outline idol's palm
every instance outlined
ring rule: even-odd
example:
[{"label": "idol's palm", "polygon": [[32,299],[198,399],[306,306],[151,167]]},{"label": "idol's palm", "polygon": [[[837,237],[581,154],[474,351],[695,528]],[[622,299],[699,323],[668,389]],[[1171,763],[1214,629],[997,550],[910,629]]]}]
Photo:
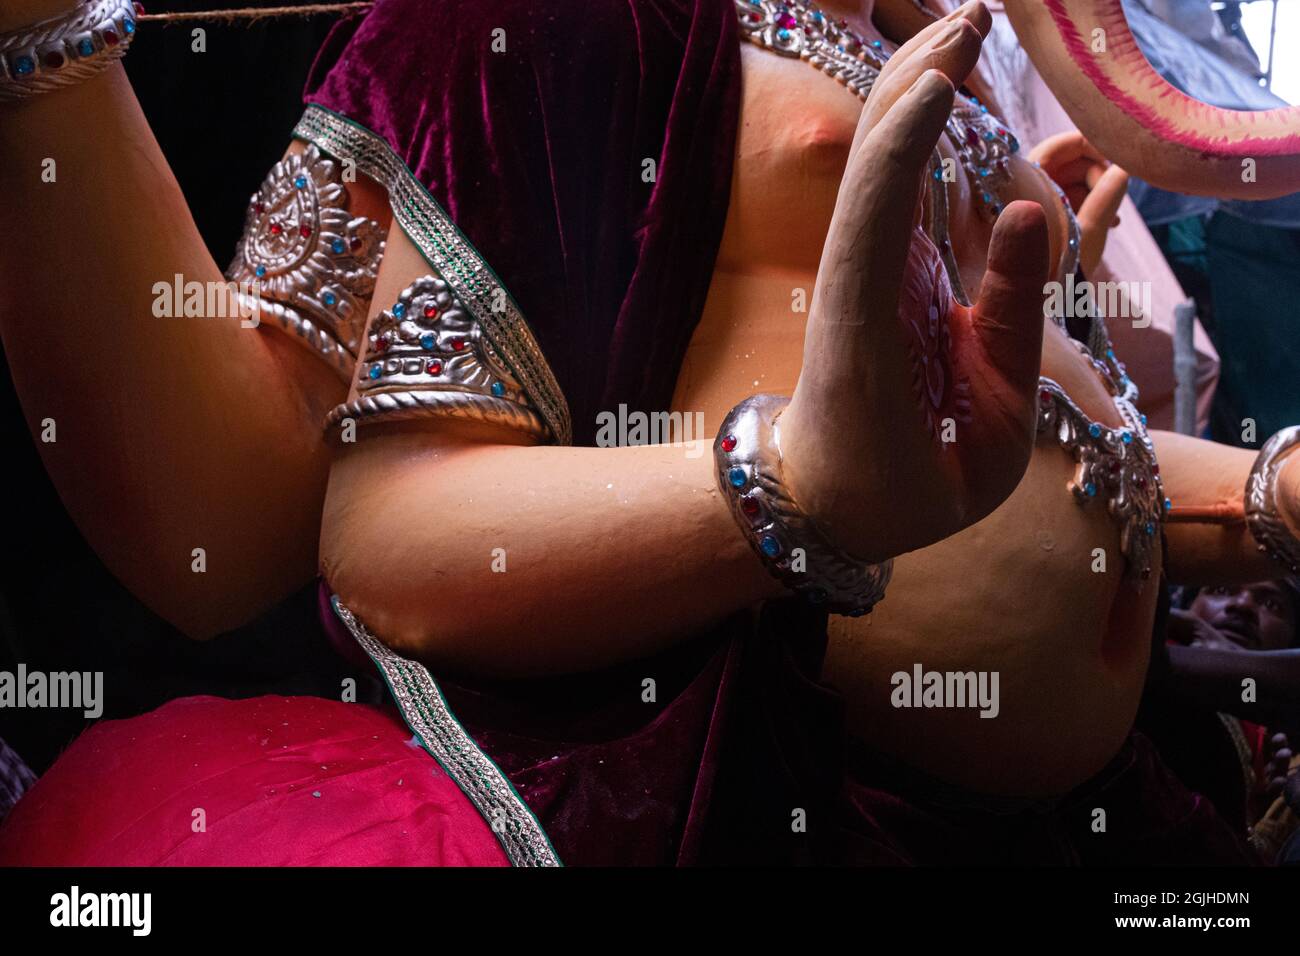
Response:
[{"label": "idol's palm", "polygon": [[938,251],[919,227],[923,180],[928,160],[951,111],[954,90],[976,61],[988,12],[977,4],[962,18],[937,24],[904,47],[881,76],[863,112],[824,247],[806,335],[803,367],[792,403],[782,417],[782,442],[791,489],[837,544],[860,558],[875,559],[916,549],[962,529],[995,509],[1018,484],[1031,454],[1048,251],[1045,217],[1036,203],[1010,203],[996,223],[979,301],[970,309],[954,301]]}]

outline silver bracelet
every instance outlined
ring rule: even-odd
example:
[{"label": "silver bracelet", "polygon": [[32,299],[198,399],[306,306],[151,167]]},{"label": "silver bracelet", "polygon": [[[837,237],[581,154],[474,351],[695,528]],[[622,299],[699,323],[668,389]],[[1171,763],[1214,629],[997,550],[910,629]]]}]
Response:
[{"label": "silver bracelet", "polygon": [[1278,513],[1276,495],[1277,478],[1286,453],[1300,445],[1300,426],[1292,426],[1278,432],[1267,441],[1257,457],[1246,484],[1244,500],[1247,525],[1257,543],[1259,549],[1284,566],[1293,574],[1300,573],[1300,542]]},{"label": "silver bracelet", "polygon": [[86,0],[70,11],[0,37],[0,101],[12,101],[77,83],[96,75],[124,55],[136,32],[137,5],[128,0]]},{"label": "silver bracelet", "polygon": [[760,393],[738,404],[725,418],[714,444],[718,483],[747,539],[771,573],[787,587],[833,612],[855,617],[868,613],[883,596],[892,573],[893,559],[874,565],[854,558],[833,546],[808,515],[803,512],[783,482],[777,419],[790,400],[782,396]]}]

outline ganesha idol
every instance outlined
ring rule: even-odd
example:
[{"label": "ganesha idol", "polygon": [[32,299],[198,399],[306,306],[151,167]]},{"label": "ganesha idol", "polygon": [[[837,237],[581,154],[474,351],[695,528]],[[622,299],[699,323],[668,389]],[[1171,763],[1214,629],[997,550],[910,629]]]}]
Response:
[{"label": "ganesha idol", "polygon": [[[385,0],[335,26],[307,80],[305,111],[282,158],[253,197],[235,258],[224,275],[208,255],[119,65],[137,25],[125,0],[21,0],[0,14],[0,166],[21,232],[3,235],[3,344],[29,421],[57,420],[60,441],[39,446],[65,504],[106,564],[151,607],[198,640],[238,629],[303,588],[318,589],[320,617],[302,623],[387,687],[382,704],[299,697],[191,698],[86,732],[17,806],[0,833],[0,862],[15,863],[181,863],[1245,862],[1251,851],[1133,732],[1166,576],[1199,583],[1261,580],[1300,564],[1300,431],[1284,430],[1256,452],[1148,430],[1137,392],[1096,309],[1066,318],[1044,309],[1049,290],[1088,281],[1132,172],[1168,189],[1258,199],[1300,190],[1300,113],[1225,113],[1180,96],[1154,75],[1127,29],[1119,0],[1007,0],[1022,45],[1081,131],[1030,145],[999,119],[999,96],[973,76],[991,20],[980,0],[943,12],[900,0],[566,0],[552,3]],[[151,318],[150,288],[173,274],[222,283],[260,323]],[[622,407],[708,422],[710,442],[599,447],[597,422]],[[899,676],[970,675],[978,702],[899,692]],[[58,155],[57,189],[30,172]]]}]

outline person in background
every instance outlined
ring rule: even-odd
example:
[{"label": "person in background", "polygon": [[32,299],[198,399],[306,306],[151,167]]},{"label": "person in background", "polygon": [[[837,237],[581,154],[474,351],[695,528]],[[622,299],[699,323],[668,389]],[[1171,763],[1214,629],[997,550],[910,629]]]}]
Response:
[{"label": "person in background", "polygon": [[1276,859],[1282,846],[1300,824],[1286,793],[1300,794],[1300,787],[1289,786],[1299,763],[1294,756],[1287,736],[1300,733],[1300,580],[1285,578],[1235,586],[1180,590],[1171,611],[1159,675],[1140,718],[1168,763],[1189,787],[1205,795],[1229,821],[1247,828],[1251,841],[1266,859]]}]

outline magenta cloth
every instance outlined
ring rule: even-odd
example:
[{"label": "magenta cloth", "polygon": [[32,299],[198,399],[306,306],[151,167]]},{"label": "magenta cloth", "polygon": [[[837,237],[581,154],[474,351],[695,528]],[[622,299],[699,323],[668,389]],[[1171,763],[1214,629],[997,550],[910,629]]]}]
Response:
[{"label": "magenta cloth", "polygon": [[[681,360],[703,308],[726,216],[740,100],[739,29],[732,0],[517,0],[472,3],[461,0],[381,0],[366,15],[340,23],[326,40],[307,84],[306,100],[342,114],[385,139],[483,256],[520,306],[571,407],[575,444],[594,444],[597,413],[620,406],[648,411],[668,409]],[[653,181],[646,182],[647,159],[655,162]]]},{"label": "magenta cloth", "polygon": [[0,830],[0,866],[201,865],[507,865],[500,843],[467,798],[418,744],[396,710],[315,698],[270,696],[237,701],[208,697],[181,698],[139,718],[99,723],[80,736],[16,806]]}]

